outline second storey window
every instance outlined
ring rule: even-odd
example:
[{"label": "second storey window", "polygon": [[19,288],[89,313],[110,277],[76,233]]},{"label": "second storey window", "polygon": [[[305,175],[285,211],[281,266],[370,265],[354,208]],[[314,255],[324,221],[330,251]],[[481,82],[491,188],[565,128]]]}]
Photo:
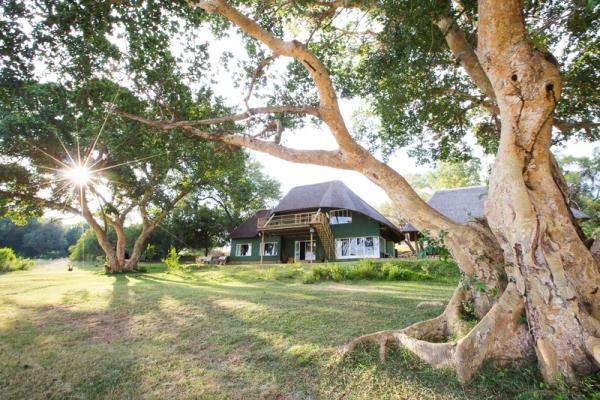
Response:
[{"label": "second storey window", "polygon": [[251,256],[251,247],[252,247],[251,243],[244,243],[240,244],[236,244],[236,256],[244,257],[247,256]]},{"label": "second storey window", "polygon": [[330,224],[343,224],[352,223],[352,212],[349,210],[343,209],[339,209],[341,210],[334,210],[330,211],[329,216],[330,214]]}]

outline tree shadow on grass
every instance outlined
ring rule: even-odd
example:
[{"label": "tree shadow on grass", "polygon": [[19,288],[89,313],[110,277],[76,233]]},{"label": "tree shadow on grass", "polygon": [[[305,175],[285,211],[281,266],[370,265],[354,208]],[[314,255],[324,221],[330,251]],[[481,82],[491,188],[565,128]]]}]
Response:
[{"label": "tree shadow on grass", "polygon": [[[78,302],[40,306],[25,306],[13,302],[11,306],[23,313],[18,320],[0,327],[0,340],[7,344],[13,354],[20,353],[35,367],[25,370],[16,366],[7,369],[6,398],[33,397],[88,397],[133,398],[143,396],[162,398],[303,398],[506,398],[505,394],[528,390],[531,385],[512,377],[516,389],[491,387],[486,379],[467,388],[462,387],[451,372],[431,369],[404,352],[393,349],[385,366],[378,363],[376,350],[368,347],[340,360],[334,357],[335,347],[358,334],[381,329],[396,328],[435,315],[439,311],[415,312],[416,299],[379,291],[320,291],[314,286],[275,284],[238,285],[179,280],[175,277],[152,274],[108,276],[113,286],[104,306],[96,309],[80,307]],[[11,361],[0,351],[0,365]]]}]

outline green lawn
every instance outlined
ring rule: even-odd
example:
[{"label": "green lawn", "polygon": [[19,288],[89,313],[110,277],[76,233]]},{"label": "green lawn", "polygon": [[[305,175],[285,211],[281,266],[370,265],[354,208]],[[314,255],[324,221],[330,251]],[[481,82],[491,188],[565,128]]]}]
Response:
[{"label": "green lawn", "polygon": [[250,399],[363,398],[438,399],[525,398],[544,398],[552,392],[540,388],[539,378],[528,369],[506,368],[499,370],[487,368],[467,387],[461,386],[450,371],[430,369],[405,352],[393,350],[386,365],[379,365],[376,349],[365,347],[342,360],[335,356],[335,348],[355,336],[378,330],[405,326],[422,319],[436,316],[441,310],[416,311],[415,305],[422,300],[447,300],[452,293],[453,285],[428,282],[367,282],[302,284],[296,266],[241,266],[207,267],[198,271],[167,274],[161,266],[150,266],[149,273],[108,276],[91,267],[80,267],[69,273],[65,268],[45,265],[30,271],[0,274],[0,399],[62,398],[131,398]]}]

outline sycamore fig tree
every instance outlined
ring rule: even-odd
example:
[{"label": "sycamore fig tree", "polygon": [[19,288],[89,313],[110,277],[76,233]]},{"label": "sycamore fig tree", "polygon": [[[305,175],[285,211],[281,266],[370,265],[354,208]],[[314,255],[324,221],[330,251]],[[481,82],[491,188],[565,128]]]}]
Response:
[{"label": "sycamore fig tree", "polygon": [[[116,111],[125,127],[135,121],[149,129],[262,152],[290,161],[358,171],[384,189],[409,223],[436,236],[445,231],[445,243],[465,276],[441,316],[396,330],[372,333],[348,342],[341,350],[346,353],[365,340],[378,343],[383,360],[389,343],[397,343],[435,367],[454,368],[460,381],[468,381],[485,360],[535,359],[547,382],[597,372],[600,366],[600,269],[567,204],[566,186],[550,147],[571,140],[596,141],[599,137],[598,31],[600,7],[595,1],[451,0],[335,0],[235,1],[211,0],[189,2],[46,2],[33,11],[10,1],[5,6],[4,30],[15,47],[6,53],[6,76],[18,83],[2,90],[14,91],[23,81],[39,79],[29,60],[38,58],[64,82],[78,83],[100,76],[128,89],[141,105],[133,110],[117,105]],[[495,157],[484,219],[461,226],[427,206],[402,175],[381,160],[403,146],[422,162],[468,160],[472,150],[467,135]],[[192,104],[220,92],[209,51],[228,46],[219,61],[244,93],[238,106],[203,108],[207,113],[195,114]],[[285,145],[291,130],[309,122],[323,125],[337,141],[336,150],[300,150]],[[340,111],[339,98],[361,98],[367,108],[352,130]],[[460,317],[466,303],[480,318],[475,328],[466,327]],[[191,88],[191,102],[182,102],[173,85]],[[36,14],[34,30],[21,26],[28,13]]]}]

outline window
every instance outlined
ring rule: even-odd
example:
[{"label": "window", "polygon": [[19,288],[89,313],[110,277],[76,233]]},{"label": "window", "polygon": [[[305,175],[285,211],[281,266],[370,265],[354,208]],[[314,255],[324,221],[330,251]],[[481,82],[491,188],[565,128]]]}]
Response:
[{"label": "window", "polygon": [[243,257],[247,257],[251,256],[252,250],[252,244],[250,243],[244,243],[240,244],[236,244],[236,256]]},{"label": "window", "polygon": [[352,212],[349,210],[343,209],[339,209],[341,210],[334,210],[330,211],[329,216],[330,214],[330,224],[343,224],[352,223]]},{"label": "window", "polygon": [[276,256],[277,254],[277,243],[275,242],[266,242],[265,244],[264,242],[263,256]]},{"label": "window", "polygon": [[336,258],[379,258],[379,238],[370,236],[371,237],[361,237],[338,239],[336,241]]}]

